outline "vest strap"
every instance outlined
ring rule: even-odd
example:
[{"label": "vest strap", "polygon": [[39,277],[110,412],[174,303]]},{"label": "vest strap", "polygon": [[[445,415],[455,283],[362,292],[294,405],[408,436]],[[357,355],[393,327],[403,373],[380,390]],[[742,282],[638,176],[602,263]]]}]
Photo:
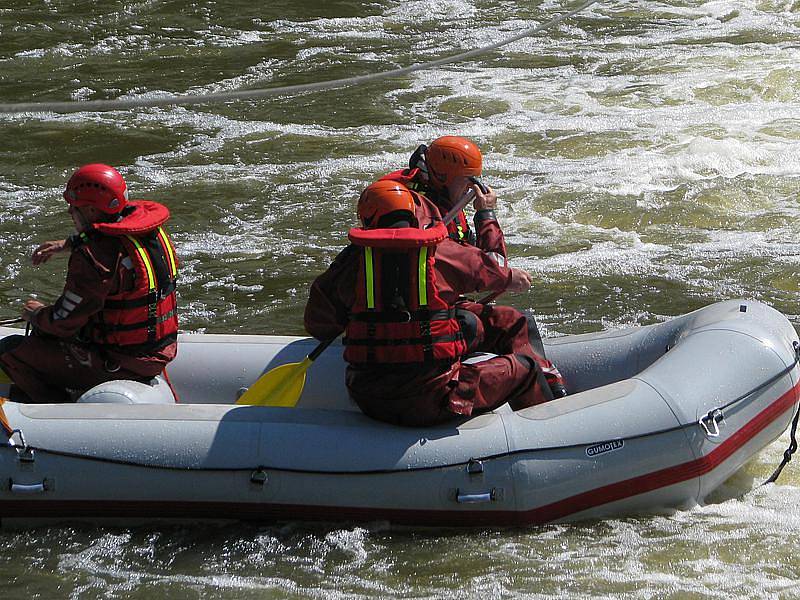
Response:
[{"label": "vest strap", "polygon": [[177,342],[177,333],[173,333],[156,340],[139,344],[131,345],[101,344],[106,350],[111,349],[122,354],[133,356],[140,355],[144,355],[152,353],[167,347]]},{"label": "vest strap", "polygon": [[423,345],[437,343],[455,342],[463,340],[463,335],[459,332],[455,334],[444,336],[426,336],[414,338],[384,339],[365,339],[353,340],[349,338],[343,338],[343,344],[352,346],[383,347],[392,346]]},{"label": "vest strap", "polygon": [[145,320],[139,322],[115,325],[110,325],[106,324],[104,328],[106,332],[114,332],[131,331],[146,328],[152,328],[172,318],[176,315],[176,310],[174,309],[160,316],[152,316]]},{"label": "vest strap", "polygon": [[150,305],[157,301],[159,297],[163,298],[168,296],[174,292],[176,288],[176,282],[172,281],[162,290],[154,292],[150,292],[146,295],[136,298],[128,300],[106,300],[103,308],[115,310],[133,308],[137,308]]},{"label": "vest strap", "polygon": [[351,314],[349,318],[352,321],[371,323],[403,323],[413,321],[445,321],[456,318],[456,308],[446,310],[439,310],[435,311],[425,310],[409,311],[387,312],[363,312]]}]

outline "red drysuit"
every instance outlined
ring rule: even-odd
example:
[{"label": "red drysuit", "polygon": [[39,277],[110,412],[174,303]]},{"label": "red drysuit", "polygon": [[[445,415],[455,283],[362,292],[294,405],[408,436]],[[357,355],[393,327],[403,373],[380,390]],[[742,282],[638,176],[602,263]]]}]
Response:
[{"label": "red drysuit", "polygon": [[[436,247],[434,266],[438,296],[450,306],[457,306],[461,319],[473,321],[474,332],[470,340],[470,350],[498,353],[502,355],[476,364],[464,364],[460,361],[444,367],[381,365],[347,366],[346,382],[349,392],[364,413],[377,419],[401,425],[422,426],[443,422],[457,415],[468,415],[493,409],[508,401],[514,410],[553,399],[542,368],[553,377],[560,377],[552,364],[535,354],[530,344],[526,317],[511,307],[489,306],[463,301],[462,295],[476,292],[506,289],[510,273],[486,253],[475,247],[446,239]],[[351,245],[341,252],[327,271],[314,280],[305,312],[305,327],[310,334],[321,340],[330,339],[342,333],[348,324],[356,298],[360,251],[357,246]],[[421,206],[417,218],[431,213],[430,207]],[[469,319],[468,313],[478,318]]]}]

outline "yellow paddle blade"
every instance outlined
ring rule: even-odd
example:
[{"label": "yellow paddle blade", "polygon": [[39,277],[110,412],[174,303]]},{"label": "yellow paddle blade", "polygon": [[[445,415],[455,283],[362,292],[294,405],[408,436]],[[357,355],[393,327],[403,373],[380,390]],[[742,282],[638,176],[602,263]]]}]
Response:
[{"label": "yellow paddle blade", "polygon": [[6,385],[11,384],[13,383],[9,376],[1,369],[0,370],[0,385]]},{"label": "yellow paddle blade", "polygon": [[313,362],[307,356],[301,363],[291,363],[277,367],[263,375],[237,400],[236,404],[243,405],[254,405],[284,407],[294,407],[300,399],[306,379],[306,371]]}]

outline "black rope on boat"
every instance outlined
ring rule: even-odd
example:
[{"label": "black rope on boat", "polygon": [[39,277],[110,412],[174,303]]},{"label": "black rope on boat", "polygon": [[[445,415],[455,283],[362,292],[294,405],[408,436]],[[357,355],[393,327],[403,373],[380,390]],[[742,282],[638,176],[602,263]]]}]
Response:
[{"label": "black rope on boat", "polygon": [[766,485],[771,483],[775,483],[786,465],[791,461],[792,456],[797,449],[796,431],[798,423],[798,417],[800,417],[800,405],[795,413],[792,423],[790,435],[791,440],[789,446],[785,451],[782,461],[773,473],[762,485]]},{"label": "black rope on boat", "polygon": [[[762,485],[766,485],[771,483],[775,483],[786,465],[791,461],[793,455],[797,449],[798,445],[796,437],[796,432],[800,415],[800,404],[799,404],[793,419],[790,432],[790,442],[789,447],[785,450],[782,461],[773,473]],[[800,344],[796,340],[793,344],[795,351],[795,364],[800,360]]]},{"label": "black rope on boat", "polygon": [[[25,448],[40,453],[110,464],[151,469],[197,472],[251,472],[262,470],[291,473],[333,475],[371,475],[429,471],[463,467],[469,464],[470,460],[438,465],[396,469],[348,470],[318,470],[260,465],[252,467],[201,467],[162,465],[119,459],[93,456],[71,452],[26,445]],[[518,455],[583,448],[616,441],[625,442],[682,430],[697,426],[697,422],[691,422],[622,438],[608,439],[564,445],[522,449],[469,459],[483,461],[496,460]],[[800,345],[795,344],[795,358],[793,362],[778,373],[745,393],[710,412],[725,409],[749,397],[774,383],[781,378],[791,372],[800,361]],[[792,424],[792,443],[784,456],[784,462],[769,481],[774,481],[797,448],[795,432],[800,416],[800,406]],[[15,450],[20,449],[10,442],[5,448]]]}]

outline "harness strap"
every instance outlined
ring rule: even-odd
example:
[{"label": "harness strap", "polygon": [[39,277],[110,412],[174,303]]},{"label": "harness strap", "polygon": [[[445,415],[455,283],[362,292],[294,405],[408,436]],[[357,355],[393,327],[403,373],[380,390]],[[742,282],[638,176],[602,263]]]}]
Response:
[{"label": "harness strap", "polygon": [[176,283],[173,279],[165,288],[159,292],[150,291],[147,295],[137,298],[129,300],[107,300],[104,304],[104,308],[115,310],[133,308],[138,308],[149,305],[158,300],[159,296],[163,298],[169,296],[176,288]]},{"label": "harness strap", "polygon": [[345,337],[342,341],[344,345],[358,346],[377,347],[415,345],[444,342],[454,342],[464,340],[463,335],[459,332],[455,334],[443,336],[435,336],[425,335],[423,331],[423,337],[390,339],[368,339],[354,340]]},{"label": "harness strap", "polygon": [[124,354],[130,355],[145,354],[158,351],[169,346],[177,341],[177,333],[169,334],[162,338],[149,342],[138,344],[122,345],[110,344],[106,344],[102,346],[98,345],[94,348],[113,348]]},{"label": "harness strap", "polygon": [[133,323],[114,325],[105,325],[105,331],[112,332],[131,331],[147,327],[152,327],[160,324],[170,319],[175,316],[176,312],[174,309],[160,316],[154,315],[149,316],[146,320]]},{"label": "harness strap", "polygon": [[456,317],[456,308],[444,310],[431,311],[427,310],[407,311],[399,311],[394,313],[384,312],[364,312],[351,314],[348,318],[352,321],[371,323],[403,323],[413,321],[446,321]]}]

